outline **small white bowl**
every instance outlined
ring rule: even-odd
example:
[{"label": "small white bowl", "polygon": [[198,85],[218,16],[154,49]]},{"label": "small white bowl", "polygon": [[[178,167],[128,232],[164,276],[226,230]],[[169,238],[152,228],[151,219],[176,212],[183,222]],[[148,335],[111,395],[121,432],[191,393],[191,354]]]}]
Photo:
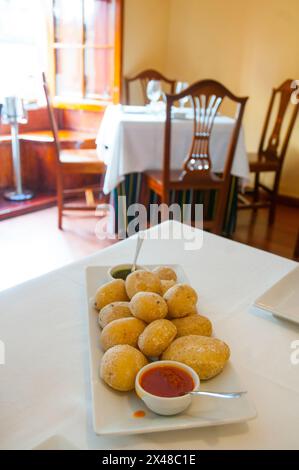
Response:
[{"label": "small white bowl", "polygon": [[[131,262],[131,264],[127,263],[128,264],[121,264],[113,266],[108,269],[108,276],[109,280],[114,280],[113,273],[115,273],[117,271],[129,269],[131,270],[133,265]],[[145,268],[141,266],[136,266],[136,269],[141,269],[145,270]]]},{"label": "small white bowl", "polygon": [[200,381],[198,376],[192,368],[182,363],[175,361],[169,361],[165,360],[163,361],[153,362],[143,367],[137,374],[135,382],[135,389],[138,396],[146,405],[152,411],[160,415],[173,415],[183,412],[191,403],[191,395],[187,394],[179,397],[162,397],[154,395],[144,390],[140,383],[142,375],[149,369],[167,365],[171,366],[175,366],[187,372],[192,378],[194,382],[194,386],[193,390],[199,390],[200,386]]}]

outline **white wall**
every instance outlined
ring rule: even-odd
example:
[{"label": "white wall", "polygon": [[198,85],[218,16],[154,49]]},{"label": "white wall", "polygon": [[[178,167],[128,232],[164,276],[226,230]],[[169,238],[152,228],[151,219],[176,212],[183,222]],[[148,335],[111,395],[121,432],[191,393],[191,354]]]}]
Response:
[{"label": "white wall", "polygon": [[[244,124],[248,151],[256,151],[272,87],[278,85],[287,78],[299,79],[299,29],[298,25],[299,9],[299,0],[135,0],[125,0],[125,17],[124,74],[131,74],[146,68],[153,67],[171,77],[191,82],[205,78],[214,78],[222,82],[236,93],[250,96],[245,115]],[[280,189],[281,194],[299,197],[299,118],[292,138],[284,167]]]}]

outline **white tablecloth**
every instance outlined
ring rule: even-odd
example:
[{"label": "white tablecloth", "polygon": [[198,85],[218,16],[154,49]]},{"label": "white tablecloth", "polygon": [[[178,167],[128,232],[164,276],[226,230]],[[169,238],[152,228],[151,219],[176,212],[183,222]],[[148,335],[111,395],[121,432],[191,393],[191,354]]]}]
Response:
[{"label": "white tablecloth", "polygon": [[[143,109],[143,113],[133,112],[124,112],[128,108],[135,112],[135,107],[123,107],[119,105],[110,105],[106,110],[97,137],[97,146],[99,158],[104,160],[107,166],[107,170],[104,183],[104,191],[107,195],[111,191],[123,180],[125,175],[135,172],[142,172],[148,169],[161,169],[163,160],[163,150],[165,119],[165,113],[155,114],[147,112]],[[223,171],[225,162],[227,148],[234,123],[232,118],[220,115],[216,117],[212,133],[210,147],[213,171],[218,172]],[[190,147],[193,129],[193,119],[173,119],[171,162],[171,168],[180,170]],[[249,174],[249,169],[243,129],[241,129],[233,163],[231,173],[247,181]]]},{"label": "white tablecloth", "polygon": [[93,432],[89,372],[87,316],[84,281],[84,268],[88,265],[103,265],[127,262],[132,256],[136,241],[131,238],[76,263],[1,293],[0,298],[0,339],[6,343],[6,365],[0,365],[0,448],[32,448],[50,438],[54,447],[71,446],[84,449],[144,448],[149,449],[170,449],[298,448],[299,398],[299,367],[290,362],[291,342],[299,338],[299,327],[275,318],[252,307],[253,301],[275,282],[295,267],[297,263],[205,232],[203,248],[198,251],[184,251],[182,240],[146,240],[141,251],[140,264],[180,263],[200,296],[200,311],[212,318],[215,334],[230,344],[235,367],[249,393],[248,397],[256,406],[258,417],[247,423],[208,428],[123,437],[100,437]]}]

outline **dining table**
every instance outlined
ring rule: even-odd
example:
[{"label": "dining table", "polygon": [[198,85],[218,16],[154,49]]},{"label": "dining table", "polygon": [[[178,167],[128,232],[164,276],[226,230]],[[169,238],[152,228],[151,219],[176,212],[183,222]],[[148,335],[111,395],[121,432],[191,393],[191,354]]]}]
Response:
[{"label": "dining table", "polygon": [[[299,326],[280,319],[254,306],[254,301],[267,289],[299,264],[295,262],[173,221],[167,221],[148,230],[140,255],[139,264],[177,264],[181,266],[199,295],[199,312],[211,319],[215,335],[230,345],[231,359],[251,402],[256,410],[256,417],[250,421],[217,426],[144,434],[116,436],[98,435],[93,431],[92,416],[92,402],[89,359],[88,304],[86,296],[85,271],[87,266],[110,266],[131,261],[134,255],[136,235],[73,263],[0,293],[0,339],[5,348],[5,361],[0,362],[0,449],[137,449],[298,449],[299,397],[299,365],[291,360],[293,342],[299,339]],[[186,251],[186,241],[196,236],[202,239],[202,247]],[[164,237],[163,232],[180,231],[181,237]],[[117,415],[110,418],[117,423]]]},{"label": "dining table", "polygon": [[[126,207],[137,202],[143,202],[144,179],[142,174],[147,170],[151,169],[155,170],[163,167],[164,136],[166,113],[162,102],[158,108],[154,108],[149,105],[141,106],[109,105],[106,109],[97,136],[96,142],[99,159],[103,160],[107,167],[103,187],[104,194],[111,194],[111,201],[115,210],[115,220],[126,220],[126,213],[118,217],[118,211],[123,210],[124,204],[118,204],[118,196],[126,197]],[[246,150],[244,129],[241,128],[237,144],[231,171],[231,183],[223,229],[224,234],[229,235],[233,232],[236,220],[237,202],[237,193],[241,186],[245,185],[249,178],[249,165]],[[180,108],[174,107],[172,118],[171,168],[175,170],[183,168],[183,163],[190,148],[193,132],[193,119],[194,113],[192,107]],[[235,122],[234,118],[219,113],[215,119],[211,135],[210,150],[213,173],[221,173],[224,169],[228,145]],[[192,191],[172,191],[170,197],[170,204],[175,202],[181,205],[193,201],[200,203],[208,201],[203,196],[203,191]],[[151,202],[159,202],[152,193]],[[211,213],[215,209],[211,203]]]}]

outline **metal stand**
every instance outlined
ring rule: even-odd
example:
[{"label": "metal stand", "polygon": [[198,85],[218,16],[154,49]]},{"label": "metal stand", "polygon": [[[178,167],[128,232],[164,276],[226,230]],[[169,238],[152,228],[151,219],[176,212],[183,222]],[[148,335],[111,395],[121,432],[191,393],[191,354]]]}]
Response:
[{"label": "metal stand", "polygon": [[18,117],[16,112],[14,117],[14,115],[9,116],[9,122],[11,126],[12,147],[13,167],[14,173],[14,177],[16,189],[15,191],[8,191],[4,193],[4,198],[11,201],[20,202],[25,201],[31,199],[34,194],[32,191],[24,190],[22,186],[21,164],[20,157],[20,147],[18,133]]},{"label": "metal stand", "polygon": [[16,191],[8,191],[3,194],[5,195],[3,195],[6,200],[8,200],[16,202],[21,202],[32,199],[34,195],[34,194],[32,191],[24,190],[20,194]]}]

